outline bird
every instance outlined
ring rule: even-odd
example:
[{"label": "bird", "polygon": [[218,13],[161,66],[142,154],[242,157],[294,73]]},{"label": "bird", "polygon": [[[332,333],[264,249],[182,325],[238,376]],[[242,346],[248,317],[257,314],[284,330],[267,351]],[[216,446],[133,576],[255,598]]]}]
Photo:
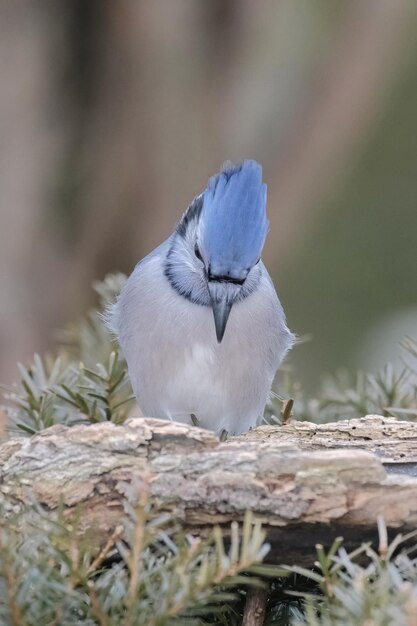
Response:
[{"label": "bird", "polygon": [[211,177],[205,190],[195,197],[168,238],[138,263],[124,285],[116,301],[107,312],[107,325],[117,338],[126,361],[132,387],[143,415],[191,424],[195,424],[219,434],[237,435],[256,426],[262,418],[276,372],[296,337],[287,327],[285,315],[272,281],[261,258],[269,224],[266,214],[266,185],[262,179],[262,167],[256,161],[249,159],[235,164],[227,162],[217,174]]}]

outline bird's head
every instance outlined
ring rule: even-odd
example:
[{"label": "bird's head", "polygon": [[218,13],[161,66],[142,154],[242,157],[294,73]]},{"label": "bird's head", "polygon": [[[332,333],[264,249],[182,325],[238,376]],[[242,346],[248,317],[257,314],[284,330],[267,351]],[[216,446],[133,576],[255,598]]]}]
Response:
[{"label": "bird's head", "polygon": [[260,276],[260,269],[258,265],[268,229],[268,221],[266,215],[266,186],[262,181],[262,167],[252,159],[236,165],[227,164],[220,173],[211,178],[205,191],[194,200],[178,225],[166,263],[166,274],[177,291],[194,302],[212,307],[218,343],[222,341],[231,309],[235,302],[248,296],[257,286]]}]

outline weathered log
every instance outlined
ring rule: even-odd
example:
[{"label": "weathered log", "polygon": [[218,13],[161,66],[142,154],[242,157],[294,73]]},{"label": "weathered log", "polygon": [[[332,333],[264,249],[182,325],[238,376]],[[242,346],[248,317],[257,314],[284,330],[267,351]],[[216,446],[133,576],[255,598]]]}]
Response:
[{"label": "weathered log", "polygon": [[413,473],[417,462],[417,425],[410,422],[399,421],[395,418],[372,415],[359,419],[354,419],[322,424],[317,424],[305,421],[296,421],[284,426],[262,426],[241,435],[238,440],[257,441],[265,441],[271,438],[275,439],[277,444],[304,450],[346,449],[346,448],[367,450],[374,453],[380,458],[384,465],[393,465],[392,470],[397,472],[399,464],[410,464],[407,473]]},{"label": "weathered log", "polygon": [[409,530],[417,525],[417,478],[412,475],[417,465],[417,424],[374,416],[361,419],[318,425],[298,421],[283,427],[265,426],[222,443],[210,432],[181,424],[152,419],[132,419],[122,426],[106,423],[75,427],[54,426],[30,438],[14,438],[0,446],[0,500],[4,511],[17,511],[31,504],[34,496],[46,509],[55,509],[60,502],[69,514],[80,509],[83,528],[97,527],[97,541],[103,540],[121,521],[126,491],[139,490],[144,480],[157,503],[182,521],[186,529],[204,534],[215,524],[229,525],[232,520],[241,520],[248,508],[263,522],[272,546],[270,560],[277,562],[311,561],[317,541],[328,546],[336,536],[343,535],[348,546],[376,537],[376,516],[383,515],[389,529]]}]

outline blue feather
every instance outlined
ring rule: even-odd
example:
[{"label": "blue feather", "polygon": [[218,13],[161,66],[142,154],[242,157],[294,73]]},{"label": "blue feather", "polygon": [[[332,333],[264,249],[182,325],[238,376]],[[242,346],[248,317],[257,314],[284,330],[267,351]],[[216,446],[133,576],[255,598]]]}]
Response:
[{"label": "blue feather", "polygon": [[211,275],[240,279],[244,279],[251,268],[259,260],[266,237],[269,223],[266,216],[266,186],[262,181],[262,167],[254,160],[246,160],[236,165],[227,164],[221,172],[211,178],[205,191],[199,231],[198,244],[206,266]]}]

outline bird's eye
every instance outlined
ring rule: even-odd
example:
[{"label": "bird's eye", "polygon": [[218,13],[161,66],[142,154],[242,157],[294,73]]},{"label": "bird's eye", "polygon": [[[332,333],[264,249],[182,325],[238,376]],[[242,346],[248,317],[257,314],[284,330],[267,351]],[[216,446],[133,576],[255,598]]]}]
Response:
[{"label": "bird's eye", "polygon": [[195,256],[201,261],[203,260],[197,243],[195,245],[194,253],[195,251]]}]

